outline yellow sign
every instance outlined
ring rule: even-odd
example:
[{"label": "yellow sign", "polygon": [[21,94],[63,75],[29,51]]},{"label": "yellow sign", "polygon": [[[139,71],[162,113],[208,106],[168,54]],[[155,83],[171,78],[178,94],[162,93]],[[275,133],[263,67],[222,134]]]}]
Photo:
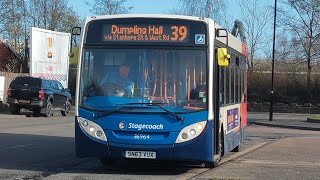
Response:
[{"label": "yellow sign", "polygon": [[218,65],[221,66],[228,66],[229,64],[229,60],[230,56],[231,55],[227,54],[227,48],[218,48],[217,51]]},{"label": "yellow sign", "polygon": [[70,54],[70,64],[74,64],[74,65],[78,63],[78,59],[79,49],[78,47],[74,47],[73,46],[72,51]]}]

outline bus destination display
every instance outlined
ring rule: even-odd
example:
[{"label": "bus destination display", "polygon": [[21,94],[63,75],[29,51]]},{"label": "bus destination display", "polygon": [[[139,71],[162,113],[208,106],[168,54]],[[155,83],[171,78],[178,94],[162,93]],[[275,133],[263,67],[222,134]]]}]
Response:
[{"label": "bus destination display", "polygon": [[158,42],[189,42],[189,29],[187,25],[157,25],[151,24],[135,25],[129,24],[131,25],[117,24],[109,24],[104,26],[103,31],[103,41],[127,41]]}]

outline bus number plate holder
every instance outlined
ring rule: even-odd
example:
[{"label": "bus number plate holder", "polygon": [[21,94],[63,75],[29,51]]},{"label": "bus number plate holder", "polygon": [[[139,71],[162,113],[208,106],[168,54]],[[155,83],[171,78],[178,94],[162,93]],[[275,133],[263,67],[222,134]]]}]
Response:
[{"label": "bus number plate holder", "polygon": [[126,151],[125,156],[127,158],[136,158],[151,159],[156,159],[156,152],[148,151]]}]

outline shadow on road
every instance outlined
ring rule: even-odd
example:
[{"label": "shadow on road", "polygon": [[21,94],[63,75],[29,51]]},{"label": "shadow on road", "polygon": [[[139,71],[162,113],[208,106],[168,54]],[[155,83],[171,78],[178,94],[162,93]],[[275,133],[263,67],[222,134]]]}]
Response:
[{"label": "shadow on road", "polygon": [[0,169],[2,169],[36,171],[41,171],[44,176],[55,174],[62,172],[67,173],[74,173],[107,174],[158,175],[180,175],[195,167],[189,164],[167,161],[132,160],[118,160],[114,166],[106,167],[101,164],[97,159],[89,158],[78,158],[75,156],[74,145],[74,138],[66,137],[36,135],[24,134],[16,134],[0,133]]}]

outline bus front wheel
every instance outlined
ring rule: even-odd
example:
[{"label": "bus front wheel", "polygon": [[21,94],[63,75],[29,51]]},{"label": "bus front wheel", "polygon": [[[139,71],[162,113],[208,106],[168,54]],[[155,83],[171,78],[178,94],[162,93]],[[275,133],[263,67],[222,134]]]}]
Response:
[{"label": "bus front wheel", "polygon": [[218,166],[220,161],[221,156],[219,159],[212,162],[210,161],[204,162],[205,169],[206,168],[213,168]]},{"label": "bus front wheel", "polygon": [[219,140],[220,152],[219,158],[215,160],[212,162],[210,161],[204,162],[204,166],[207,168],[213,168],[218,166],[222,158],[223,155],[224,157],[224,132],[222,127],[221,129],[220,136]]}]

